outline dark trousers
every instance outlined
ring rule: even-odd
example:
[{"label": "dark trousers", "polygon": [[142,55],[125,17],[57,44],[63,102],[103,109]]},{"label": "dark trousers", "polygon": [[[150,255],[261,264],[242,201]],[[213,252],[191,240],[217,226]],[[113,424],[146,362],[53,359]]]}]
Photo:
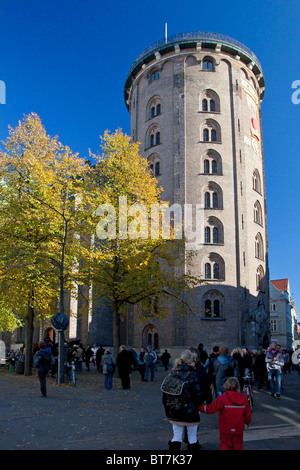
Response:
[{"label": "dark trousers", "polygon": [[124,373],[120,374],[119,372],[120,380],[121,378],[122,388],[125,389],[129,389],[130,387],[130,377],[129,373]]},{"label": "dark trousers", "polygon": [[46,382],[46,378],[47,372],[45,371],[38,371],[38,376],[40,383],[40,390],[42,395],[46,397],[47,395]]}]

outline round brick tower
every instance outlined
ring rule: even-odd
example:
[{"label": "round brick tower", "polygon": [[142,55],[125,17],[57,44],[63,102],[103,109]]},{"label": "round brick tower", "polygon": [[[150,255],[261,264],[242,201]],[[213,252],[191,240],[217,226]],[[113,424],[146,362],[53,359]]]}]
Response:
[{"label": "round brick tower", "polygon": [[151,342],[157,348],[182,348],[186,346],[197,346],[201,341],[208,350],[215,345],[240,346],[255,348],[266,346],[269,339],[269,285],[264,164],[260,105],[264,94],[264,79],[260,63],[252,51],[238,41],[219,34],[198,31],[174,35],[157,42],[143,51],[131,66],[125,85],[125,101],[131,117],[131,135],[133,140],[141,142],[140,153],[149,161],[149,165],[163,190],[163,200],[183,206],[189,204],[198,209],[202,219],[194,265],[194,273],[201,276],[204,282],[195,290],[194,315],[185,318],[172,314],[164,320],[135,321],[128,342],[137,346]]}]

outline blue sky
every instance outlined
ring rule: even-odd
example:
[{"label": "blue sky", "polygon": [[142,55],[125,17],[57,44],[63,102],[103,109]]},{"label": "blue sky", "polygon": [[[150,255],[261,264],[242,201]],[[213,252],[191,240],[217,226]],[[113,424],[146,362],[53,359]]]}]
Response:
[{"label": "blue sky", "polygon": [[35,112],[40,116],[49,135],[58,135],[60,140],[82,156],[87,158],[89,147],[94,153],[99,151],[99,136],[107,129],[113,131],[118,128],[129,134],[130,118],[123,99],[124,82],[131,64],[146,47],[164,37],[166,21],[168,26],[168,35],[197,30],[221,33],[234,38],[248,46],[257,56],[264,72],[266,88],[262,109],[268,224],[270,279],[289,278],[293,297],[300,311],[300,262],[298,242],[300,225],[299,220],[299,186],[300,164],[299,139],[300,106],[292,103],[292,82],[300,79],[300,4],[299,0],[281,1],[275,0],[229,1],[215,0],[212,4],[194,0],[185,3],[180,0],[122,1],[80,0],[0,0],[0,79],[6,84],[6,104],[0,104],[0,140],[6,139],[9,125],[15,127],[24,114]]}]

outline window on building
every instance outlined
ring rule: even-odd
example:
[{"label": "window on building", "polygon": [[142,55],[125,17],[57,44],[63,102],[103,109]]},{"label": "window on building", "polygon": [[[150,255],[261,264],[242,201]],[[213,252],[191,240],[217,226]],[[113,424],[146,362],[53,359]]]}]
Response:
[{"label": "window on building", "polygon": [[203,99],[202,102],[202,111],[207,111],[208,109],[208,104],[207,99]]},{"label": "window on building", "polygon": [[214,243],[218,244],[219,242],[219,231],[217,227],[213,227],[213,243]]},{"label": "window on building", "polygon": [[204,142],[208,142],[209,140],[209,131],[206,127],[203,131],[203,140]]},{"label": "window on building", "polygon": [[205,227],[205,243],[210,243],[211,241],[211,232],[210,227]]},{"label": "window on building", "polygon": [[218,208],[218,195],[215,191],[212,196],[213,200],[213,208]]},{"label": "window on building", "polygon": [[211,267],[210,263],[206,263],[205,266],[205,279],[211,279]]},{"label": "window on building", "polygon": [[202,70],[205,70],[214,71],[214,66],[213,61],[212,61],[208,59],[204,59],[206,60],[203,60]]},{"label": "window on building", "polygon": [[215,129],[212,129],[211,132],[211,140],[212,142],[216,142],[217,140],[217,134]]},{"label": "window on building", "polygon": [[209,160],[205,159],[207,160],[204,160],[204,173],[208,174],[209,172],[210,174],[210,169]]},{"label": "window on building", "polygon": [[204,204],[205,208],[210,208],[210,194],[211,193],[207,192],[205,194],[204,200]]},{"label": "window on building", "polygon": [[255,169],[253,173],[252,181],[253,183],[253,189],[259,193],[260,195],[261,193],[261,180],[260,175],[257,169]]},{"label": "window on building", "polygon": [[212,160],[211,164],[212,172],[213,174],[217,174],[217,162],[216,160]]},{"label": "window on building", "polygon": [[275,333],[278,332],[277,324],[277,320],[275,319],[271,319],[270,322],[270,327],[271,333]]},{"label": "window on building", "polygon": [[156,70],[152,72],[150,76],[150,82],[152,82],[158,79],[159,79],[159,72]]},{"label": "window on building", "polygon": [[220,270],[219,265],[218,263],[214,263],[213,268],[213,275],[214,279],[219,279],[220,277]]},{"label": "window on building", "polygon": [[210,111],[213,112],[215,111],[215,102],[212,98],[210,101]]}]

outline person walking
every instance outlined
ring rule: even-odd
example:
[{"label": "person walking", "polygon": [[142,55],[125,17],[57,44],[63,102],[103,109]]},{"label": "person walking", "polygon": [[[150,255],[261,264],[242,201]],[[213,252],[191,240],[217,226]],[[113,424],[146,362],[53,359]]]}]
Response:
[{"label": "person walking", "polygon": [[33,360],[34,367],[36,367],[38,372],[38,376],[40,384],[41,397],[47,398],[47,394],[46,377],[48,372],[55,363],[55,359],[51,351],[47,349],[47,345],[45,341],[39,341],[39,350],[35,354]]},{"label": "person walking", "polygon": [[235,377],[240,379],[238,363],[235,359],[230,356],[228,347],[222,345],[219,350],[219,356],[214,360],[213,365],[215,376],[216,395],[218,396],[224,393],[224,384],[226,380],[230,377]]},{"label": "person walking", "polygon": [[122,386],[122,388],[126,390],[131,388],[130,385],[130,375],[132,368],[135,364],[135,361],[133,355],[130,351],[128,351],[125,345],[121,345],[120,348],[119,352],[117,356],[116,362],[118,369],[119,376],[121,380]]},{"label": "person walking", "polygon": [[106,390],[111,390],[113,387],[113,375],[116,369],[116,362],[112,354],[110,349],[105,349],[103,356],[102,354],[101,365],[104,376],[104,385]]},{"label": "person walking", "polygon": [[141,380],[145,379],[144,378],[146,366],[144,360],[145,353],[145,349],[142,347],[141,346],[140,352],[138,356],[138,366],[139,372],[141,376]]},{"label": "person walking", "polygon": [[161,355],[160,360],[162,363],[165,369],[166,372],[168,369],[169,361],[171,357],[171,356],[167,350],[164,350],[164,353]]},{"label": "person walking", "polygon": [[199,407],[199,412],[208,414],[219,413],[218,422],[220,437],[220,450],[243,450],[243,435],[245,427],[250,425],[251,421],[251,410],[247,399],[240,391],[240,387],[239,380],[235,377],[229,377],[224,384],[224,393],[218,397],[217,397],[215,401],[209,405],[203,405]]},{"label": "person walking", "polygon": [[103,356],[105,351],[102,345],[100,345],[96,352],[96,357],[95,355],[96,361],[97,371],[99,372],[103,372],[102,367],[102,356]]},{"label": "person walking", "polygon": [[203,366],[207,373],[211,390],[212,390],[212,394],[214,394],[214,399],[217,395],[215,383],[215,374],[213,364],[216,359],[219,355],[219,345],[218,347],[217,345],[213,347],[212,352],[207,359]]},{"label": "person walking", "polygon": [[[197,373],[195,369],[195,354],[188,349],[181,354],[180,358],[176,359],[174,363],[175,367],[162,384],[162,389],[163,393],[162,402],[164,406],[166,415],[172,424],[173,436],[169,443],[169,450],[176,451],[180,450],[183,438],[184,427],[187,426],[188,444],[188,451],[198,450],[200,446],[197,437],[197,431],[200,420],[198,408],[203,399],[203,392],[200,385]],[[172,390],[176,381],[179,385],[179,388],[183,391],[178,395],[172,394]],[[169,379],[174,383],[170,389],[167,384]]]},{"label": "person walking", "polygon": [[146,367],[145,372],[144,381],[148,382],[149,373],[150,371],[151,377],[151,381],[155,380],[154,379],[155,364],[157,360],[157,355],[155,351],[153,350],[151,345],[148,345],[147,348],[144,358],[145,363]]},{"label": "person walking", "polygon": [[257,386],[259,390],[263,389],[263,386],[269,387],[268,378],[265,359],[266,354],[265,350],[261,349],[259,349],[255,359],[254,367],[256,371],[257,375],[258,382]]},{"label": "person walking", "polygon": [[274,393],[277,398],[280,398],[281,392],[282,369],[284,365],[284,360],[283,356],[280,351],[281,346],[278,344],[271,344],[267,350],[265,359],[268,375],[271,396],[274,397]]},{"label": "person walking", "polygon": [[90,365],[91,359],[93,356],[93,351],[91,345],[89,345],[85,351],[85,362],[87,370],[88,371],[90,371]]}]

